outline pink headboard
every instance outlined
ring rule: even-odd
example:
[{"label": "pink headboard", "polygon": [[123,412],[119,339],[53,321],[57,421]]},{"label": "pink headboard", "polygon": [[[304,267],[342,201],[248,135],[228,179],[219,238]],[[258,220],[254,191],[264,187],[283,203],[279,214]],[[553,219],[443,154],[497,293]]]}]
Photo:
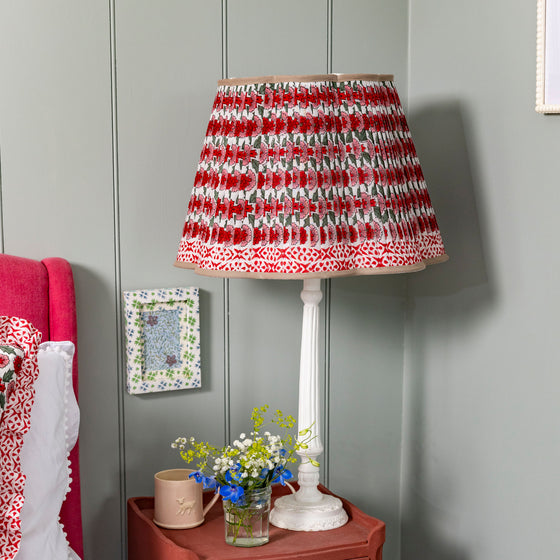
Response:
[{"label": "pink headboard", "polygon": [[[62,258],[48,258],[40,261],[0,254],[0,315],[13,316],[24,318],[31,322],[42,334],[42,341],[71,341],[76,345],[76,352],[73,365],[73,382],[76,398],[78,398],[77,329],[75,298],[73,276],[70,264]],[[83,558],[83,552],[78,442],[70,454],[72,473],[72,484],[61,511],[61,517],[70,545],[79,556]]]}]

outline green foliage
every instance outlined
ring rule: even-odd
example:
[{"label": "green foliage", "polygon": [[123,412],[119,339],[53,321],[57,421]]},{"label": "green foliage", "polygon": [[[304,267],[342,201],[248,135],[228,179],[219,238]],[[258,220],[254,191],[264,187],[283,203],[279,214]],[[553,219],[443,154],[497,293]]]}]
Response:
[{"label": "green foliage", "polygon": [[0,345],[0,350],[7,354],[16,355],[16,352],[14,348],[9,345]]}]

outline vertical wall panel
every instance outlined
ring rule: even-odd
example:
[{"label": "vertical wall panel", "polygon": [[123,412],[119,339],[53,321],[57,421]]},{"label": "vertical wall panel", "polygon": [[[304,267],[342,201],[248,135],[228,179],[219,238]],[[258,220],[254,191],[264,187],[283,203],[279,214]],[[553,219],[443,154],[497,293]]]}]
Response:
[{"label": "vertical wall panel", "polygon": [[350,499],[367,513],[385,521],[387,525],[387,542],[383,556],[390,559],[398,557],[399,531],[400,435],[401,428],[405,293],[403,276],[376,276],[333,280],[331,292],[329,434],[329,484],[332,490]]},{"label": "vertical wall panel", "polygon": [[5,252],[38,259],[50,256],[66,257],[73,266],[76,286],[79,350],[81,422],[81,465],[85,552],[87,558],[116,558],[120,554],[117,396],[113,232],[113,216],[108,4],[104,3],[81,3],[60,0],[46,3],[38,1],[2,2],[0,6],[0,67],[2,71],[0,93],[0,151],[2,155],[2,194],[5,240]]},{"label": "vertical wall panel", "polygon": [[327,13],[325,0],[285,0],[281,2],[264,2],[260,0],[229,0],[228,29],[228,69],[230,77],[255,76],[277,74],[312,74],[326,72],[327,36]]},{"label": "vertical wall panel", "polygon": [[[279,281],[238,279],[230,281],[230,344],[232,423],[233,437],[246,428],[250,411],[254,405],[266,404],[297,416],[300,343],[303,306],[300,298],[303,282],[292,280]],[[326,71],[326,3],[322,0],[292,0],[280,3],[262,2],[255,0],[230,0],[228,15],[228,66],[230,76],[251,76],[277,74],[317,73]]]},{"label": "vertical wall panel", "polygon": [[119,187],[121,211],[121,276],[123,290],[186,286],[198,286],[201,291],[201,343],[202,385],[200,389],[164,392],[140,396],[125,395],[124,402],[126,477],[127,496],[153,494],[153,474],[159,470],[184,465],[169,443],[181,434],[221,443],[223,437],[223,388],[224,342],[223,280],[200,277],[192,272],[173,267],[217,81],[221,76],[221,12],[219,2],[173,1],[161,4],[148,1],[124,0],[117,3],[117,61],[119,160]]},{"label": "vertical wall panel", "polygon": [[[331,289],[329,427],[329,484],[331,488],[352,500],[371,515],[383,519],[387,524],[387,539],[383,558],[398,559],[400,532],[399,502],[404,326],[405,277],[400,276],[333,279]],[[358,72],[393,73],[402,97],[406,100],[407,42],[407,2],[403,0],[333,0],[333,23],[332,70],[336,72]]]},{"label": "vertical wall panel", "polygon": [[333,0],[333,72],[384,73],[394,74],[401,97],[406,101],[408,64],[408,0]]}]

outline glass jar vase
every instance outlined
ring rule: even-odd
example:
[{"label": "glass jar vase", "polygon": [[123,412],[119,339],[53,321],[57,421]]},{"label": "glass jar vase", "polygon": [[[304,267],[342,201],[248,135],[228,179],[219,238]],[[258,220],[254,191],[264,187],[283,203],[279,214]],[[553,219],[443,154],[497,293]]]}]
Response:
[{"label": "glass jar vase", "polygon": [[225,528],[225,540],[227,544],[240,547],[251,547],[260,546],[269,542],[269,515],[271,500],[271,486],[248,492],[235,504],[228,500],[223,501]]}]

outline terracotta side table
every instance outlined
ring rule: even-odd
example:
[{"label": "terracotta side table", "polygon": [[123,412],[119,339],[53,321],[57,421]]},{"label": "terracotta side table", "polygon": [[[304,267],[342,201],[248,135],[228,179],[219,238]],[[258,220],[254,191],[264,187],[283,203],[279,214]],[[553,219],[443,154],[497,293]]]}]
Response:
[{"label": "terracotta side table", "polygon": [[[270,542],[263,546],[252,548],[240,548],[225,544],[223,511],[220,499],[207,514],[205,522],[199,527],[183,530],[169,530],[160,528],[153,523],[153,497],[135,497],[128,500],[128,560],[316,560],[382,560],[382,546],[385,541],[385,523],[367,515],[349,502],[341,498],[349,517],[348,523],[341,528],[317,532],[296,532],[270,526]],[[287,487],[273,487],[273,499],[289,492]],[[205,503],[213,494],[205,493]],[[321,492],[331,493],[321,485]]]}]

